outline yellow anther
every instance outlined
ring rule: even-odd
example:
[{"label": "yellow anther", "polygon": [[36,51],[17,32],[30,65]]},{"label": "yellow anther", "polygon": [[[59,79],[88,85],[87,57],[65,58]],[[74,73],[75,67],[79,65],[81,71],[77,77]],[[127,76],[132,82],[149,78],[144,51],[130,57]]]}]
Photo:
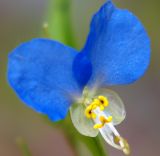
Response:
[{"label": "yellow anther", "polygon": [[103,111],[104,110],[104,106],[103,105],[99,105],[100,110]]},{"label": "yellow anther", "polygon": [[106,119],[108,124],[110,122],[112,121],[112,116],[110,116]]},{"label": "yellow anther", "polygon": [[89,118],[95,119],[96,118],[96,114],[93,112],[92,111],[94,106],[93,105],[89,105],[86,109],[85,111],[85,115],[88,119]]},{"label": "yellow anther", "polygon": [[85,114],[87,118],[92,118],[92,110],[90,106],[88,106],[85,110]]},{"label": "yellow anther", "polygon": [[91,115],[92,119],[95,119],[96,118],[96,114],[92,112]]},{"label": "yellow anther", "polygon": [[103,117],[105,116],[100,116],[99,119],[101,122],[100,124],[95,124],[94,127],[96,129],[101,128],[107,123],[111,122],[112,120],[112,116],[110,116],[107,118]]},{"label": "yellow anther", "polygon": [[89,105],[93,107],[92,108],[93,110],[97,108],[99,104],[99,101],[97,99],[93,99],[95,100]]},{"label": "yellow anther", "polygon": [[[96,114],[92,111],[95,110],[98,106],[102,112],[107,105],[108,107],[108,101],[106,97],[102,96],[98,96],[98,98],[95,98],[90,105],[86,108],[85,112],[85,116],[88,118],[95,119],[96,118]],[[110,122],[110,118],[108,118],[104,123],[104,124]]]},{"label": "yellow anther", "polygon": [[121,140],[119,136],[115,136],[114,138],[114,142],[117,144],[119,144],[120,140]]},{"label": "yellow anther", "polygon": [[93,101],[95,104],[99,105],[99,101],[96,97]]},{"label": "yellow anther", "polygon": [[105,116],[100,116],[99,120],[103,123],[108,123],[112,121],[112,116],[110,116],[107,118],[103,117]]},{"label": "yellow anther", "polygon": [[92,111],[94,110],[98,107],[99,103],[99,100],[95,99],[94,99],[92,103],[86,108],[85,113],[86,117],[89,118],[95,119],[96,118],[96,114]]},{"label": "yellow anther", "polygon": [[95,124],[94,127],[94,129],[98,129],[103,127],[105,125],[103,124]]},{"label": "yellow anther", "polygon": [[106,121],[106,118],[104,116],[100,116],[99,120],[103,123],[107,122]]},{"label": "yellow anther", "polygon": [[101,105],[104,105],[102,106],[107,107],[109,104],[109,102],[107,98],[103,96],[98,96],[98,100],[100,101]]},{"label": "yellow anther", "polygon": [[130,147],[126,139],[123,138],[119,136],[115,136],[114,138],[114,142],[117,144],[120,144],[121,141],[122,145],[122,151],[123,151],[125,155],[129,155],[130,153]]}]

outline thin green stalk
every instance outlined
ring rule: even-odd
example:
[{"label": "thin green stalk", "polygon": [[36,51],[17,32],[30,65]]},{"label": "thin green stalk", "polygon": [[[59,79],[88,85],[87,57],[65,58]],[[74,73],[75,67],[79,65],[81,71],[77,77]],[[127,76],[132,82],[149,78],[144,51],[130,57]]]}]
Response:
[{"label": "thin green stalk", "polygon": [[20,137],[16,139],[16,142],[21,151],[23,156],[32,156],[30,152],[29,148],[27,144],[23,138]]},{"label": "thin green stalk", "polygon": [[[77,150],[79,150],[79,142],[83,143],[89,150],[92,156],[107,156],[106,152],[103,147],[101,143],[100,139],[99,137],[101,136],[94,137],[96,138],[88,137],[82,135],[78,132],[77,131],[74,127],[69,116],[69,114],[66,120],[65,119],[64,129],[69,137],[68,139],[72,139],[72,142]],[[65,130],[68,130],[68,126],[69,127],[69,131],[67,131]]]},{"label": "thin green stalk", "polygon": [[43,119],[45,119],[45,122],[49,124],[49,125],[53,127],[60,128],[63,132],[70,144],[73,148],[76,154],[75,156],[85,156],[85,154],[81,154],[80,151],[81,149],[79,145],[82,143],[87,147],[90,152],[90,155],[93,156],[106,156],[108,155],[106,150],[104,148],[101,141],[100,136],[94,137],[96,138],[88,137],[84,136],[79,133],[74,127],[72,123],[69,115],[68,115],[65,120],[55,123],[51,122],[46,116],[43,116]]},{"label": "thin green stalk", "polygon": [[74,37],[73,30],[71,22],[71,1],[73,0],[51,0],[49,5],[48,20],[48,31],[51,37],[61,42],[74,47],[76,46],[76,43]]}]

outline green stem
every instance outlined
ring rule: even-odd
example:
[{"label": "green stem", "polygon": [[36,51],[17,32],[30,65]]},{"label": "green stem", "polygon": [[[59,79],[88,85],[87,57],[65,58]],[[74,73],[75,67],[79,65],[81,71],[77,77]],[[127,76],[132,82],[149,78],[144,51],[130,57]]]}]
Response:
[{"label": "green stem", "polygon": [[[72,145],[74,145],[77,151],[79,151],[79,143],[83,143],[89,150],[92,156],[106,156],[106,152],[103,147],[100,140],[100,136],[94,137],[96,138],[88,137],[84,136],[78,133],[76,129],[74,127],[69,116],[68,115],[67,119],[66,119],[64,124],[63,124],[65,132],[69,137],[68,139],[71,141]],[[83,153],[82,155],[84,155]],[[79,156],[81,156],[80,154]]]},{"label": "green stem", "polygon": [[51,122],[46,116],[43,116],[43,119],[45,119],[45,123],[46,122],[53,127],[55,127],[61,129],[66,137],[70,144],[73,148],[76,156],[89,156],[82,152],[81,153],[82,149],[80,146],[81,144],[86,145],[83,147],[85,147],[90,151],[90,155],[93,156],[106,156],[108,155],[102,144],[101,138],[100,136],[94,137],[96,138],[88,137],[84,136],[79,133],[74,127],[69,116],[70,115],[68,115],[65,120],[55,123]]},{"label": "green stem", "polygon": [[76,46],[75,39],[74,40],[73,30],[71,22],[71,0],[51,0],[50,5],[49,3],[49,8],[48,25],[49,25],[48,29],[49,29],[48,31],[51,37],[61,42],[71,46],[74,47]]},{"label": "green stem", "polygon": [[23,138],[20,137],[16,139],[16,142],[19,147],[21,151],[23,156],[32,156],[28,147],[28,146]]}]

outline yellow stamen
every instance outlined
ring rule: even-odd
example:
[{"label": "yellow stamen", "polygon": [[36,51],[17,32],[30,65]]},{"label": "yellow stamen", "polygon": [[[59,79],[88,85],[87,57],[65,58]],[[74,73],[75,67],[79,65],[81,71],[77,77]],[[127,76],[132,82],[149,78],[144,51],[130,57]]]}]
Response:
[{"label": "yellow stamen", "polygon": [[[107,98],[103,96],[98,96],[98,98],[95,98],[86,109],[85,111],[85,115],[87,118],[94,119],[96,118],[96,114],[92,111],[95,110],[98,106],[102,112],[106,106],[107,107],[109,103]],[[106,122],[107,123],[108,123],[112,121],[112,117],[111,116],[107,118],[104,118],[102,115],[100,118],[101,124],[97,124],[93,127],[96,128],[102,128]]]},{"label": "yellow stamen", "polygon": [[103,105],[99,105],[101,111],[105,110],[104,109],[104,106]]},{"label": "yellow stamen", "polygon": [[94,129],[98,129],[103,127],[105,125],[103,124],[95,124],[94,127]]},{"label": "yellow stamen", "polygon": [[95,100],[89,105],[91,105],[93,110],[97,108],[99,104],[99,101],[97,99],[93,99]]},{"label": "yellow stamen", "polygon": [[93,112],[92,111],[94,107],[95,109],[94,103],[92,106],[92,104],[88,106],[85,111],[85,115],[88,119],[89,118],[95,119],[96,118],[96,114]]},{"label": "yellow stamen", "polygon": [[122,145],[122,149],[125,155],[129,155],[130,153],[130,147],[126,139],[123,138],[119,136],[115,136],[114,141],[116,144],[120,144],[121,141]]},{"label": "yellow stamen", "polygon": [[107,98],[103,96],[98,96],[98,100],[100,101],[101,105],[104,105],[102,106],[107,107],[109,104],[109,102]]},{"label": "yellow stamen", "polygon": [[95,119],[96,118],[96,114],[92,112],[91,117],[92,115],[92,119]]},{"label": "yellow stamen", "polygon": [[94,110],[98,107],[99,103],[99,100],[95,99],[94,99],[92,103],[86,108],[85,112],[85,116],[88,118],[96,119],[94,118],[96,118],[96,114],[92,111]]},{"label": "yellow stamen", "polygon": [[100,124],[95,124],[94,127],[96,129],[101,128],[106,124],[112,121],[112,116],[110,116],[107,118],[103,117],[105,116],[100,116],[99,119],[101,122]]},{"label": "yellow stamen", "polygon": [[92,114],[91,116],[92,113],[92,110],[90,106],[88,106],[85,111],[85,116],[88,118],[92,118]]},{"label": "yellow stamen", "polygon": [[107,118],[103,117],[105,116],[100,116],[99,120],[103,123],[108,123],[112,121],[112,116],[110,116]]},{"label": "yellow stamen", "polygon": [[114,137],[114,141],[117,145],[120,141],[120,137],[119,136],[116,136]]}]

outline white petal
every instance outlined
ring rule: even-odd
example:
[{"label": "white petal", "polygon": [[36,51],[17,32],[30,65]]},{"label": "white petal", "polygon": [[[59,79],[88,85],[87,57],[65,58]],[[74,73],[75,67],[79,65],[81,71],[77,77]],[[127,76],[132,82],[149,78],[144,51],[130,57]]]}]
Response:
[{"label": "white petal", "polygon": [[[126,140],[120,136],[119,132],[116,129],[113,125],[112,123],[108,123],[106,124],[101,128],[99,130],[102,136],[106,142],[115,148],[116,148],[123,151],[125,155],[129,155],[130,153],[130,147],[127,141],[128,140]],[[95,110],[93,111],[98,115],[96,119],[95,120],[94,119],[95,123],[99,123],[99,117],[102,116],[106,118],[107,118],[107,115],[98,108]],[[120,139],[119,140],[117,143],[116,138]]]},{"label": "white petal", "polygon": [[[120,136],[118,132],[114,127],[112,124],[113,123],[108,123],[106,124],[101,128],[99,130],[102,136],[106,142],[115,148],[119,149],[120,151],[121,147],[121,146],[116,144],[114,141],[114,137],[116,136]],[[97,118],[93,121],[95,121],[95,123],[99,123],[99,118],[100,116],[104,116],[106,118],[109,116],[107,115],[103,112],[101,111],[97,108],[94,112],[97,114]]]},{"label": "white petal", "polygon": [[109,106],[105,108],[104,113],[105,111],[105,114],[111,115],[113,119],[113,121],[112,119],[113,125],[117,125],[121,123],[125,118],[126,117],[126,113],[125,108],[123,102],[119,96],[118,94],[111,90],[103,88],[104,89],[100,88],[102,89],[97,90],[96,95],[99,96],[97,95],[102,95],[108,98],[109,104]]},{"label": "white petal", "polygon": [[72,122],[75,127],[79,133],[81,133],[83,135],[92,137],[96,137],[98,135],[99,131],[99,130],[93,128],[94,124],[93,120],[92,119],[88,119],[85,115],[85,113],[84,115],[85,109],[86,107],[82,104],[74,104],[70,109],[70,113]]}]

